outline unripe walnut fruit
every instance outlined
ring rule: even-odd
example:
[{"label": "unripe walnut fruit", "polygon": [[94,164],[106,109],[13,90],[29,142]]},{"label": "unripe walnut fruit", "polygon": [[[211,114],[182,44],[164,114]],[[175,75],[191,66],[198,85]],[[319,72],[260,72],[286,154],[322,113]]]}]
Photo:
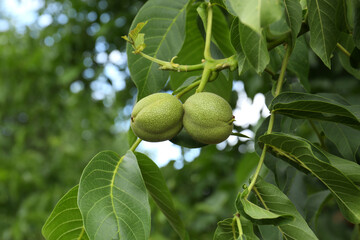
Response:
[{"label": "unripe walnut fruit", "polygon": [[196,140],[202,143],[209,144],[216,144],[226,140],[232,131],[234,118],[232,114],[232,108],[226,100],[215,94],[207,92],[200,92],[202,93],[197,93],[188,98],[184,104],[184,111],[183,124],[188,133]]},{"label": "unripe walnut fruit", "polygon": [[175,96],[165,93],[155,93],[142,99],[135,104],[131,117],[131,127],[136,136],[145,141],[154,142],[164,141],[173,138],[179,133],[182,128],[182,120],[184,112],[182,104]]}]

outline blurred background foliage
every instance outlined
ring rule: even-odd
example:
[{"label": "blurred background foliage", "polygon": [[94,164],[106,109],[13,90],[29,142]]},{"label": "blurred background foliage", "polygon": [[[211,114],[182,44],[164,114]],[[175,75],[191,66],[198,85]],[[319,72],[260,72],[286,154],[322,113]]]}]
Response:
[{"label": "blurred background foliage", "polygon": [[[126,67],[125,42],[120,37],[127,34],[132,20],[144,1],[134,0],[111,1],[107,0],[83,0],[79,1],[61,0],[36,1],[41,5],[35,12],[35,20],[30,24],[19,26],[0,2],[0,24],[9,24],[0,34],[0,240],[42,239],[41,227],[58,200],[72,187],[78,183],[82,170],[93,156],[100,151],[107,149],[122,153],[128,149],[127,132],[131,108],[136,98],[136,89],[130,79]],[[235,211],[234,202],[237,193],[249,177],[258,159],[256,153],[248,151],[247,142],[238,141],[221,147],[209,146],[202,149],[200,156],[191,162],[184,161],[182,169],[176,169],[173,160],[162,169],[179,211],[185,222],[193,239],[211,239],[217,222],[232,215]],[[340,94],[352,103],[360,103],[360,82],[344,72],[335,56],[332,70],[327,69],[315,56],[310,55],[310,67],[309,80],[311,92],[332,92]],[[311,180],[284,163],[278,170],[283,179],[275,179],[270,173],[268,178],[279,184],[283,184],[283,189],[296,204],[302,214],[311,217],[305,209],[311,209],[311,202],[305,204],[303,195],[319,192],[324,189],[317,181]],[[344,219],[336,207],[334,200],[330,198],[323,211],[318,217],[319,224],[314,224],[321,239],[350,239],[353,226]],[[175,234],[160,212],[153,203],[152,239],[177,239]],[[267,93],[271,87],[271,81],[267,81],[250,72],[243,80],[247,94],[253,98],[257,92]],[[299,134],[311,139],[315,136],[309,125],[300,124],[295,127]],[[288,87],[294,89],[299,85],[297,78],[288,78]],[[235,105],[238,97],[234,90],[231,105]],[[261,122],[249,128],[255,132]],[[271,231],[265,227],[257,231]],[[296,187],[290,190],[289,184]]]}]

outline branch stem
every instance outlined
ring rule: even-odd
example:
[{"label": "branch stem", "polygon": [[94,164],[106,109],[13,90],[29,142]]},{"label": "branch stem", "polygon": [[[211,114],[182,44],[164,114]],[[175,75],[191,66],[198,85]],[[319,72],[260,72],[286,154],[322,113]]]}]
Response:
[{"label": "branch stem", "polygon": [[346,48],[345,50],[345,46],[344,48],[340,43],[337,43],[336,45],[338,49],[339,47],[339,50],[349,57],[351,56],[351,53],[348,52]]},{"label": "branch stem", "polygon": [[198,80],[194,82],[181,91],[177,94],[176,95],[176,96],[178,99],[186,93],[188,92],[200,84],[201,80]]},{"label": "branch stem", "polygon": [[130,148],[130,151],[134,152],[142,140],[143,139],[138,138]]},{"label": "branch stem", "polygon": [[150,56],[142,52],[138,53],[143,57],[147,59],[160,65],[160,69],[165,70],[175,71],[182,72],[194,71],[201,70],[204,68],[204,63],[197,64],[193,65],[181,65],[171,62],[164,61]]},{"label": "branch stem", "polygon": [[[291,52],[292,48],[288,47],[287,46],[285,55],[282,64],[280,73],[275,92],[275,96],[273,97],[277,97],[280,94],[284,80],[285,76],[285,74],[289,59]],[[261,169],[262,166],[264,162],[266,153],[268,146],[264,145],[260,158],[259,162],[256,169],[253,177],[252,178],[248,188],[248,192],[246,196],[247,198],[254,186]],[[271,133],[273,128],[275,117],[275,112],[271,110],[271,114],[268,127],[267,134]]]},{"label": "branch stem", "polygon": [[199,86],[198,87],[196,90],[196,93],[202,92],[204,90],[205,86],[208,81],[212,71],[206,64],[205,67],[203,71]]},{"label": "branch stem", "polygon": [[210,49],[211,37],[212,24],[213,18],[213,11],[211,3],[208,3],[208,5],[207,12],[208,10],[207,23],[206,35],[205,44],[204,53],[204,57],[206,60],[210,60],[214,59],[212,58]]}]

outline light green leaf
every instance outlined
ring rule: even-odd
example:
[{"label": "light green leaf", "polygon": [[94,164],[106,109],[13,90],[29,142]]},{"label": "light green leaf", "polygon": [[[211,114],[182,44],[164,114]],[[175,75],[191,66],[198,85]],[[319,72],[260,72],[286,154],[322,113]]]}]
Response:
[{"label": "light green leaf", "polygon": [[77,204],[78,185],[76,185],[63,196],[56,205],[51,214],[46,221],[42,229],[42,233],[46,240],[70,239],[87,240],[89,239],[85,231],[81,214]]},{"label": "light green leaf", "polygon": [[296,39],[301,27],[302,21],[302,9],[299,1],[297,0],[284,0],[284,4],[286,21],[291,31],[291,38],[292,45],[294,48]]},{"label": "light green leaf", "polygon": [[257,73],[262,73],[270,61],[269,53],[268,53],[266,41],[262,34],[255,31],[243,24],[239,23],[239,28],[240,38],[242,49],[247,59]]},{"label": "light green leaf", "polygon": [[[200,32],[198,28],[197,21],[197,13],[196,9],[199,4],[189,4],[187,8],[186,25],[186,34],[184,43],[182,48],[178,54],[175,62],[183,64],[199,64],[203,58],[204,47],[205,45],[204,39]],[[175,90],[187,79],[192,76],[197,76],[201,75],[201,71],[193,71],[189,72],[170,72],[170,83],[171,89]]]},{"label": "light green leaf", "polygon": [[295,118],[299,118],[314,119],[335,122],[347,125],[356,129],[360,129],[360,105],[345,105],[337,101],[330,95],[323,96],[314,94],[302,93],[289,92],[285,92],[274,98],[272,102],[270,108],[276,112],[282,114]]},{"label": "light green leaf", "polygon": [[171,195],[170,191],[169,191],[164,178],[160,170],[156,164],[149,158],[145,155],[137,152],[135,155],[137,159],[146,187],[148,191],[159,208],[163,213],[166,217],[170,224],[177,233],[182,240],[189,239],[189,238],[183,223],[180,218],[174,206]]},{"label": "light green leaf", "polygon": [[83,172],[80,180],[78,196],[78,205],[82,214],[84,223],[85,229],[90,239],[94,240],[111,239],[120,239],[139,240],[141,239],[148,240],[150,232],[150,206],[148,200],[148,196],[142,176],[134,154],[130,150],[122,157],[111,151],[103,151],[96,155],[85,168]]},{"label": "light green leaf", "polygon": [[229,12],[236,16],[240,19],[242,23],[246,25],[259,34],[261,34],[261,28],[267,26],[272,23],[276,21],[281,17],[282,13],[281,5],[279,0],[254,0],[250,1],[246,0],[223,0]]},{"label": "light green leaf", "polygon": [[338,1],[316,0],[307,0],[308,12],[308,20],[310,31],[310,45],[313,50],[321,59],[328,68],[331,68],[331,60],[330,60],[333,50],[334,50],[338,40],[339,32],[336,25],[336,17],[337,7]]},{"label": "light green leaf", "polygon": [[293,217],[287,214],[280,214],[272,212],[261,207],[251,202],[247,199],[245,197],[244,191],[242,194],[239,194],[236,200],[236,207],[240,214],[249,219],[252,223],[260,225],[281,225],[293,220]]},{"label": "light green leaf", "polygon": [[307,224],[301,215],[297,210],[293,204],[283,192],[275,186],[271,184],[266,182],[259,177],[255,185],[255,191],[257,192],[268,209],[272,212],[283,215],[289,215],[293,217],[293,221],[283,224],[279,226],[280,230],[284,236],[285,239],[318,239]]},{"label": "light green leaf", "polygon": [[[136,16],[131,26],[132,30],[138,23],[147,21],[147,23],[141,31],[144,36],[144,40],[146,47],[143,52],[153,57],[166,61],[168,61],[178,53],[184,41],[185,31],[186,8],[188,0],[150,0],[145,3]],[[159,65],[140,56],[132,53],[132,47],[129,43],[127,47],[128,64],[132,79],[134,82],[138,89],[138,100],[152,93],[157,92],[163,88],[169,76],[169,72],[165,71],[159,70]]]},{"label": "light green leaf", "polygon": [[260,142],[268,145],[269,150],[272,154],[297,164],[306,169],[321,181],[332,193],[336,200],[341,211],[347,220],[353,223],[360,223],[360,189],[342,172],[337,168],[331,165],[329,160],[324,153],[323,153],[306,140],[299,137],[281,133],[274,133],[270,134],[264,135],[259,138]]}]

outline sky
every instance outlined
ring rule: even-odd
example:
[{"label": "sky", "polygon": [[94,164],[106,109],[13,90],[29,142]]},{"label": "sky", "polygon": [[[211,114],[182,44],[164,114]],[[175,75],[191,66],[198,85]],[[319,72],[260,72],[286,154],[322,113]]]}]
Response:
[{"label": "sky", "polygon": [[[83,64],[88,67],[83,73],[83,78],[92,78],[95,71],[91,68],[93,61],[104,65],[104,72],[96,80],[92,81],[91,87],[93,91],[92,97],[96,100],[111,99],[106,103],[110,104],[116,93],[125,88],[125,78],[129,73],[127,68],[126,71],[120,71],[120,67],[126,66],[127,60],[126,54],[115,49],[108,54],[106,39],[99,37],[96,42],[95,48],[96,54],[95,59],[85,56]],[[0,14],[0,32],[8,31],[10,25],[14,25],[19,33],[25,30],[25,26],[35,24],[40,28],[44,28],[50,25],[54,20],[51,15],[51,11],[56,11],[56,5],[49,8],[40,16],[36,11],[44,6],[44,0],[0,0],[0,7],[2,11],[10,21],[5,20]],[[242,81],[235,81],[232,88],[238,93],[238,100],[235,108],[233,112],[235,119],[234,125],[247,128],[251,125],[256,125],[261,116],[266,117],[270,114],[265,104],[265,97],[261,94],[256,94],[253,100],[247,97]],[[148,154],[160,167],[165,165],[171,160],[175,160],[175,167],[181,169],[184,163],[183,160],[190,162],[200,154],[200,149],[189,149],[182,158],[180,147],[168,141],[157,143],[152,143],[144,141],[140,145],[137,150],[144,153]],[[227,145],[234,146],[238,142],[239,138],[235,136],[230,136],[227,140],[217,145],[218,150],[224,149]],[[129,121],[125,122],[121,120],[115,122],[114,127],[120,131],[127,131],[130,125]],[[69,89],[74,93],[81,91],[83,87],[82,81],[73,81]],[[255,148],[253,141],[249,141],[244,150],[244,145],[238,151],[251,151]],[[132,106],[127,106],[122,110],[122,114],[130,118]],[[60,15],[56,20],[59,24],[66,24],[67,20],[67,16],[63,14],[64,16]],[[45,44],[50,47],[54,44],[54,39],[50,36],[44,39]],[[242,133],[252,138],[254,137],[254,132],[245,129]],[[90,21],[95,17],[89,13],[86,20]],[[107,83],[107,78],[111,80],[111,84]]]}]

